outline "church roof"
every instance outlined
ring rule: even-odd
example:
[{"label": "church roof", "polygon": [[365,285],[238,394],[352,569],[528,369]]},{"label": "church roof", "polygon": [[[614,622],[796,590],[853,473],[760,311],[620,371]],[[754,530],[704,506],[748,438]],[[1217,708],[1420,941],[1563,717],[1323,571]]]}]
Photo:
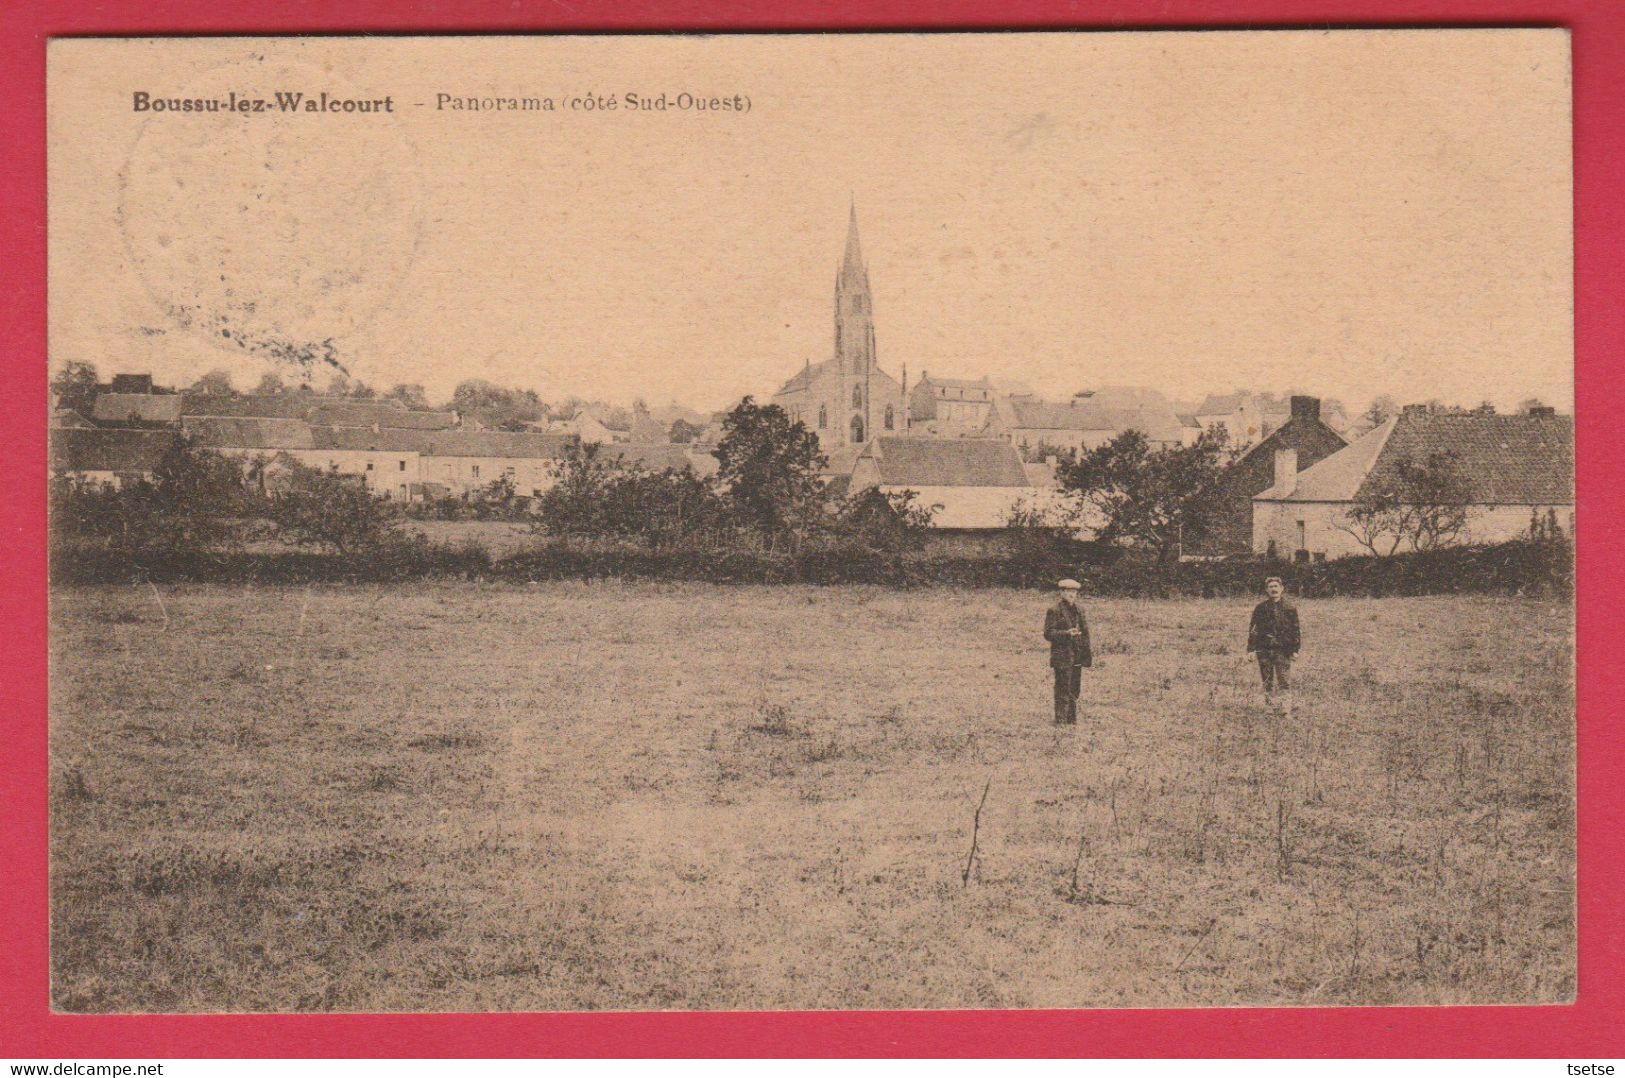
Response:
[{"label": "church roof", "polygon": [[784,384],[775,394],[776,395],[804,390],[808,388],[815,377],[835,360],[826,360],[819,363],[806,365]]}]

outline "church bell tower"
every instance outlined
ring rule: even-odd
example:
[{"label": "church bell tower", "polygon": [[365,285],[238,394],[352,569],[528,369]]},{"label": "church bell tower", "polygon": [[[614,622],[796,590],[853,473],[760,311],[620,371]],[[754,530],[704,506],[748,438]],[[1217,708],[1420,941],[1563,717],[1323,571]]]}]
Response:
[{"label": "church bell tower", "polygon": [[875,358],[875,344],[872,302],[867,269],[862,256],[854,202],[849,215],[849,227],[844,255],[835,283],[835,359],[842,376],[844,412],[848,415],[841,429],[845,441],[855,443],[866,442],[873,429],[870,416],[870,377]]}]

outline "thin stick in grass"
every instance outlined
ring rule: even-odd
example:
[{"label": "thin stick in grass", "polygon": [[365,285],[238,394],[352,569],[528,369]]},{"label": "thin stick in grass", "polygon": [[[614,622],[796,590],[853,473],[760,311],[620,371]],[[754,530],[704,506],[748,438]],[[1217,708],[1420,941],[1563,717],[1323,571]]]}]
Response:
[{"label": "thin stick in grass", "polygon": [[985,784],[984,789],[973,817],[973,828],[972,841],[965,865],[962,871],[962,887],[968,887],[968,881],[971,874],[977,853],[978,846],[980,817],[989,793],[991,782],[991,775]]}]

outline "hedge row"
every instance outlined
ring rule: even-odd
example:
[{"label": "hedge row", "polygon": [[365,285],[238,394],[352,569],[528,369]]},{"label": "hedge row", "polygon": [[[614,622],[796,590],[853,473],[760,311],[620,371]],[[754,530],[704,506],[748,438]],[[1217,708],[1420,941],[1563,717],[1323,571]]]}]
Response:
[{"label": "hedge row", "polygon": [[418,537],[360,556],[291,552],[152,553],[135,556],[85,544],[59,548],[52,557],[53,583],[201,582],[246,583],[385,582],[455,578],[516,581],[614,578],[744,584],[783,584],[1042,588],[1063,576],[1078,577],[1089,594],[1120,597],[1237,596],[1257,593],[1265,576],[1280,575],[1292,593],[1312,597],[1452,594],[1456,593],[1573,595],[1573,553],[1567,543],[1519,542],[1398,555],[1388,558],[1356,557],[1311,564],[1296,564],[1249,557],[1160,565],[1124,552],[1084,543],[1014,538],[1005,552],[963,553],[876,550],[859,546],[820,546],[793,554],[739,549],[658,551],[635,546],[548,542],[499,558],[480,544],[436,544]]}]

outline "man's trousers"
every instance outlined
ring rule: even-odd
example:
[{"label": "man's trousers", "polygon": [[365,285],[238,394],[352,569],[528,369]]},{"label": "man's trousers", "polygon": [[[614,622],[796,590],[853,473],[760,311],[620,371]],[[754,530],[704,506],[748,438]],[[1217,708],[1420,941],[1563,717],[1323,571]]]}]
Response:
[{"label": "man's trousers", "polygon": [[1077,720],[1077,704],[1081,688],[1082,666],[1053,668],[1054,680],[1054,721],[1058,724],[1075,724]]}]

